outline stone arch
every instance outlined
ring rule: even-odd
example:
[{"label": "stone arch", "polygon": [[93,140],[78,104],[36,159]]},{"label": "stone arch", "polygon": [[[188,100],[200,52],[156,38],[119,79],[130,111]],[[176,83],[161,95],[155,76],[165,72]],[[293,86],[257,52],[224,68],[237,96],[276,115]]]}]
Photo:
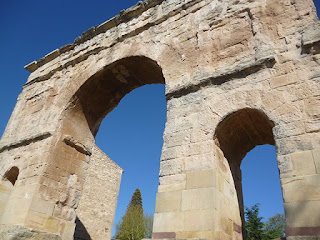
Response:
[{"label": "stone arch", "polygon": [[142,56],[131,56],[119,60],[103,68],[91,77],[80,87],[71,100],[71,105],[68,106],[76,112],[79,107],[76,105],[80,105],[93,136],[95,136],[102,120],[113,108],[117,106],[121,99],[128,93],[136,88],[146,84],[150,84],[154,83],[165,84],[165,83],[161,67],[154,61],[149,58]]},{"label": "stone arch", "polygon": [[[98,158],[103,158],[107,161],[112,162],[95,144],[95,136],[104,117],[115,108],[123,97],[134,89],[147,84],[165,84],[165,80],[160,66],[152,59],[142,56],[133,56],[118,60],[106,66],[85,81],[70,99],[60,118],[60,128],[54,136],[55,142],[50,151],[50,164],[44,171],[45,176],[52,175],[52,168],[59,169],[59,174],[64,180],[57,195],[49,191],[42,191],[43,197],[51,199],[51,201],[56,202],[56,213],[54,216],[73,223],[77,217],[76,208],[78,208],[89,166],[93,160],[94,162]],[[75,222],[82,222],[81,232],[89,232],[90,235],[96,233],[90,229],[85,228],[86,223],[79,217],[79,221]],[[121,180],[122,169],[115,164],[110,163]],[[117,198],[117,194],[109,205],[115,204],[111,210],[115,212]],[[112,221],[108,229],[111,235],[112,227]],[[83,236],[82,233],[76,232],[76,236]],[[99,239],[103,238],[100,231]],[[115,179],[120,185],[120,179]],[[93,240],[96,237],[91,236]]]},{"label": "stone arch", "polygon": [[13,166],[9,168],[8,169],[1,178],[0,181],[1,190],[0,195],[0,221],[1,221],[6,210],[7,205],[9,201],[10,196],[14,190],[16,185],[16,182],[19,176],[19,174],[20,172],[18,167],[14,166]]},{"label": "stone arch", "polygon": [[272,129],[275,125],[273,121],[271,121],[265,113],[259,110],[251,108],[244,108],[229,114],[217,125],[215,132],[214,139],[216,144],[223,154],[219,157],[225,158],[227,160],[231,173],[236,191],[242,224],[242,232],[244,239],[246,239],[244,225],[245,220],[242,190],[242,179],[240,166],[243,159],[248,152],[258,145],[262,145],[266,144],[275,145],[275,142]]},{"label": "stone arch", "polygon": [[11,167],[4,175],[2,181],[7,183],[7,185],[9,185],[14,186],[18,178],[19,174],[19,168],[15,166]]},{"label": "stone arch", "polygon": [[237,162],[235,163],[240,164],[245,155],[256,146],[266,144],[275,145],[272,129],[275,125],[268,117],[265,113],[259,110],[250,108],[244,108],[229,114],[220,122],[216,128],[215,133],[215,138],[224,154],[226,158]]}]

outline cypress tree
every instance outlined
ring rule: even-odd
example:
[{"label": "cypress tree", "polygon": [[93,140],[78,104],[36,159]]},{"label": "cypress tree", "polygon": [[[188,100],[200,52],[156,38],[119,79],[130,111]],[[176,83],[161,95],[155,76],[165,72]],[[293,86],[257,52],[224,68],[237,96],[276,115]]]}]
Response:
[{"label": "cypress tree", "polygon": [[263,217],[259,217],[259,204],[256,204],[250,208],[246,208],[245,214],[246,216],[245,228],[247,233],[247,239],[250,240],[261,240],[265,239],[264,228],[264,224],[262,221]]},{"label": "cypress tree", "polygon": [[118,223],[116,227],[116,234],[115,238],[117,239],[126,240],[140,240],[144,238],[146,230],[145,227],[145,222],[143,210],[142,205],[142,199],[140,190],[137,188],[135,191],[127,208],[125,215],[122,217],[121,222]]},{"label": "cypress tree", "polygon": [[142,209],[142,200],[141,193],[138,187],[133,194],[130,202],[128,208],[131,206],[141,206]]}]

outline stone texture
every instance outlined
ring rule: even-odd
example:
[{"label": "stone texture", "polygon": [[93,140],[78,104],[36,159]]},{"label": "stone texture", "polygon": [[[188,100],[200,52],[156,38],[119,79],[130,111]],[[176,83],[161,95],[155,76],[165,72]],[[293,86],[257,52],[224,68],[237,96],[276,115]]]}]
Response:
[{"label": "stone texture", "polygon": [[[243,206],[240,164],[244,156],[257,145],[272,144],[276,146],[288,226],[293,228],[320,227],[320,221],[318,212],[320,199],[318,191],[320,169],[319,156],[320,142],[319,121],[320,117],[319,80],[320,73],[319,22],[312,0],[238,0],[147,0],[138,4],[115,17],[85,32],[72,43],[53,51],[41,59],[25,66],[31,73],[22,91],[0,142],[0,224],[8,226],[19,225],[58,235],[64,240],[73,239],[75,227],[82,226],[81,234],[99,239],[110,235],[121,172],[111,161],[100,152],[100,157],[96,157],[95,137],[103,118],[114,109],[123,97],[132,90],[146,84],[160,83],[166,85],[167,117],[161,161],[154,227],[155,236],[174,236],[180,238],[242,239]],[[14,166],[19,170],[15,181],[5,176]],[[107,204],[96,209],[100,198],[109,199]],[[28,234],[32,230],[20,228]],[[95,219],[87,209],[92,209]],[[298,239],[302,236],[289,236]]]},{"label": "stone texture", "polygon": [[157,199],[155,209],[155,213],[164,212],[172,212],[179,211],[181,208],[181,200],[182,196],[181,195],[181,191],[169,191],[165,192],[159,192],[157,195]]},{"label": "stone texture", "polygon": [[122,174],[123,170],[98,148],[96,145],[92,151],[92,155],[90,159],[90,164],[86,178],[84,183],[84,187],[79,205],[76,211],[77,216],[75,233],[74,235],[74,239],[91,239],[98,240],[111,239],[114,220]]},{"label": "stone texture", "polygon": [[215,197],[215,188],[201,188],[199,189],[195,189],[182,191],[181,210],[184,211],[196,210],[211,209],[215,206],[215,203],[217,203],[217,199]]},{"label": "stone texture", "polygon": [[311,151],[303,151],[305,152],[300,152],[292,153],[291,155],[291,159],[293,166],[294,175],[299,176],[309,175],[316,174],[316,168],[315,163],[313,159],[313,156]]},{"label": "stone texture", "polygon": [[284,203],[285,213],[286,211],[286,216],[287,226],[294,227],[318,227],[319,225],[320,218],[319,214],[314,214],[315,209],[319,209],[320,205],[320,201],[316,201],[295,202],[289,203]]},{"label": "stone texture", "polygon": [[12,227],[8,227],[2,228],[0,230],[0,239],[5,240],[27,240],[31,239],[36,240],[61,240],[61,237],[58,235],[45,232],[36,231],[36,230],[28,228],[21,226],[10,226]]},{"label": "stone texture", "polygon": [[301,177],[286,178],[282,180],[282,184],[283,196],[286,203],[290,202],[311,201],[315,201],[319,200],[320,194],[320,176],[317,174]]},{"label": "stone texture", "polygon": [[186,185],[186,189],[195,189],[211,187],[216,187],[216,183],[217,179],[216,174],[213,170],[205,170],[207,171],[202,171],[188,172],[187,174]]}]

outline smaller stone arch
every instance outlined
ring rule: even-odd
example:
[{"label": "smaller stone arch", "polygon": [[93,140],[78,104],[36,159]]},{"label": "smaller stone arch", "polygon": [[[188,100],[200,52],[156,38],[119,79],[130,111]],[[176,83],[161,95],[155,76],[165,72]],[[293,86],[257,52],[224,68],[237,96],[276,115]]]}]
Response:
[{"label": "smaller stone arch", "polygon": [[19,168],[15,166],[11,167],[4,175],[2,180],[6,185],[10,186],[14,186],[18,178],[19,174]]},{"label": "smaller stone arch", "polygon": [[6,217],[3,216],[6,210],[7,203],[10,201],[10,196],[12,192],[13,192],[15,188],[14,187],[17,181],[19,174],[19,168],[15,166],[12,166],[12,167],[8,169],[0,180],[0,222],[6,218]]},{"label": "smaller stone arch", "polygon": [[246,239],[246,234],[244,226],[245,221],[244,212],[244,207],[242,189],[242,176],[240,166],[243,159],[247,153],[257,146],[266,144],[275,145],[273,133],[274,122],[270,120],[266,114],[260,110],[251,108],[244,108],[227,115],[218,125],[215,131],[214,139],[216,144],[223,154],[221,154],[220,158],[226,159],[230,169],[236,191],[242,225],[242,231],[243,239]]},{"label": "smaller stone arch", "polygon": [[266,144],[275,145],[275,143],[272,130],[275,125],[268,117],[265,113],[259,110],[250,108],[245,108],[230,114],[223,119],[218,125],[215,132],[215,138],[216,142],[220,148],[223,152],[226,158],[240,164],[245,155],[256,146]]}]

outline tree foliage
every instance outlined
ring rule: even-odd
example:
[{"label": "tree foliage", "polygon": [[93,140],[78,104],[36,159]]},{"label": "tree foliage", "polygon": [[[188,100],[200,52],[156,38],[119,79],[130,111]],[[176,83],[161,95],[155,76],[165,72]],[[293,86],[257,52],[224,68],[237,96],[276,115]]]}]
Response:
[{"label": "tree foliage", "polygon": [[268,239],[272,239],[284,237],[285,235],[286,222],[284,214],[281,214],[279,213],[274,216],[271,217],[266,221],[265,226],[265,230],[267,238]]},{"label": "tree foliage", "polygon": [[140,206],[142,209],[142,198],[141,193],[139,188],[137,188],[133,194],[133,195],[129,204],[128,207],[135,206]]},{"label": "tree foliage", "polygon": [[283,237],[285,236],[285,231],[286,223],[284,214],[279,214],[279,213],[274,216],[270,217],[265,224],[262,220],[263,218],[259,216],[259,204],[255,204],[255,205],[249,208],[246,207],[245,215],[246,217],[245,228],[247,232],[247,239],[250,240],[270,240]]},{"label": "tree foliage", "polygon": [[264,224],[262,221],[263,217],[259,217],[259,204],[256,204],[250,208],[246,208],[245,214],[246,218],[245,228],[247,233],[247,239],[250,240],[261,240],[265,239],[264,228]]},{"label": "tree foliage", "polygon": [[153,218],[150,214],[144,214],[142,204],[142,199],[140,190],[137,188],[134,193],[128,206],[125,214],[122,218],[120,222],[116,226],[116,234],[114,238],[124,240],[140,240],[147,237],[151,238],[152,234]]}]

